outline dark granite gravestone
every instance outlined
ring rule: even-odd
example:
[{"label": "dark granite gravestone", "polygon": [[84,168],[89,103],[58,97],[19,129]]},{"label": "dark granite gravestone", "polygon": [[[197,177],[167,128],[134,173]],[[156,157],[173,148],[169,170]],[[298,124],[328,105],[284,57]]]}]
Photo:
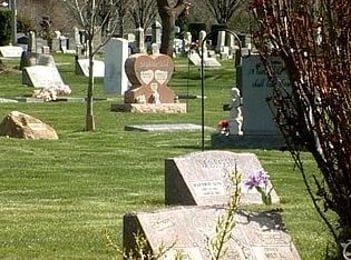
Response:
[{"label": "dark granite gravestone", "polygon": [[[259,170],[264,170],[257,157],[251,153],[235,153],[227,151],[206,151],[192,153],[187,155],[165,160],[165,201],[167,205],[223,205],[227,203],[230,195],[233,190],[233,184],[230,178],[235,168],[236,167],[244,182],[250,175]],[[261,195],[255,189],[249,190],[242,184],[241,204],[262,204]],[[278,203],[279,199],[274,189],[271,192],[273,203]],[[269,190],[272,186],[269,181],[268,188]]]},{"label": "dark granite gravestone", "polygon": [[[159,247],[163,244],[167,247],[171,247],[161,259],[176,259],[175,255],[183,255],[182,259],[193,260],[199,260],[210,259],[208,241],[210,241],[216,236],[216,224],[219,216],[224,214],[224,208],[206,207],[174,207],[169,209],[165,209],[153,212],[142,212],[135,214],[126,214],[124,217],[124,229],[123,242],[126,252],[135,250],[135,233],[146,239],[147,243],[146,251],[157,253]],[[231,233],[231,239],[224,245],[227,249],[227,253],[223,259],[226,260],[242,259],[261,260],[276,260],[280,259],[291,260],[301,259],[289,235],[285,229],[280,215],[276,213],[252,213],[240,211],[235,214],[235,226]]]}]

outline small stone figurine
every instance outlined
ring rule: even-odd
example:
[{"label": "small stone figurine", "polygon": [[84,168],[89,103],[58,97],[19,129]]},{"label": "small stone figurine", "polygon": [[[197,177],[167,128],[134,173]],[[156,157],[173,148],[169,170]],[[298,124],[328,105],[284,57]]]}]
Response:
[{"label": "small stone figurine", "polygon": [[243,122],[243,118],[241,109],[242,103],[242,98],[240,94],[240,90],[235,87],[231,89],[232,98],[231,102],[229,106],[230,111],[230,115],[229,124],[230,134],[237,135],[243,135],[242,126]]}]

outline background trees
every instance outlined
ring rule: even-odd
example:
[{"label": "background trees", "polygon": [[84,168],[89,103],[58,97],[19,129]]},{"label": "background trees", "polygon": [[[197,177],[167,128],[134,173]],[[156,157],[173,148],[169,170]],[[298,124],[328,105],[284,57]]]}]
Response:
[{"label": "background trees", "polygon": [[134,0],[131,5],[129,11],[135,25],[135,29],[140,27],[146,29],[151,26],[151,24],[156,18],[158,13],[157,10],[157,1],[155,0]]},{"label": "background trees", "polygon": [[225,24],[229,22],[229,21],[240,6],[243,2],[243,0],[224,0],[220,1],[214,0],[204,0],[204,2],[206,6],[213,16],[218,24]]},{"label": "background trees", "polygon": [[[328,0],[311,1],[265,0],[266,1],[255,0],[252,4],[252,9],[257,21],[257,29],[254,35],[255,44],[260,52],[274,86],[272,103],[275,108],[275,119],[285,138],[288,147],[298,167],[301,171],[316,208],[330,229],[336,241],[340,242],[351,238],[351,113],[351,63],[350,48],[351,24],[349,18],[351,14],[351,6],[343,0],[327,1]],[[291,83],[291,89],[286,89],[277,77],[268,57],[272,55],[278,55],[285,61],[286,67]],[[301,149],[307,149],[313,156],[317,163],[322,174],[322,178],[305,173],[300,153]],[[338,216],[338,224],[336,227],[324,212],[332,209]]]}]

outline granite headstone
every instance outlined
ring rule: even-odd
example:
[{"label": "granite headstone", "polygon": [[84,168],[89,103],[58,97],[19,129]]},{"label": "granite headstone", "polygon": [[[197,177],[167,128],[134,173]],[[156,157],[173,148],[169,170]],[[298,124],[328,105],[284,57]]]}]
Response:
[{"label": "granite headstone", "polygon": [[[233,183],[230,179],[235,169],[241,176],[242,181],[241,190],[241,204],[262,204],[261,194],[254,189],[249,189],[243,184],[250,176],[256,172],[264,169],[255,154],[251,153],[237,153],[226,151],[207,151],[203,152],[197,152],[165,160],[165,201],[167,205],[197,205],[202,206],[223,205],[228,203],[230,195],[232,194],[234,187]],[[274,189],[271,190],[272,203],[279,203],[279,199]],[[269,180],[267,188],[271,189],[272,185]]]},{"label": "granite headstone", "polygon": [[[147,242],[147,246],[145,250],[152,254],[158,253],[159,247],[163,244],[166,248],[171,247],[161,259],[174,260],[176,256],[183,255],[181,259],[194,260],[207,260],[211,259],[209,252],[208,242],[216,236],[216,225],[218,218],[224,214],[224,209],[216,207],[175,207],[151,212],[143,212],[132,214],[126,214],[124,217],[124,228],[123,243],[127,253],[136,249],[135,234],[145,238]],[[242,211],[238,211],[235,215],[235,227],[231,232],[230,239],[224,245],[227,251],[222,260],[242,260],[246,259],[255,260],[300,260],[299,255],[293,243],[282,222],[281,216],[277,213],[254,213]]]}]

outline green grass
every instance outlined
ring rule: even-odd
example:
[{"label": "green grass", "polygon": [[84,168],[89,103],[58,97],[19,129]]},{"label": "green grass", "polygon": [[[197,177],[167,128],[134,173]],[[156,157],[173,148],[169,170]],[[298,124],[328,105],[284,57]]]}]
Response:
[{"label": "green grass", "polygon": [[[124,131],[124,126],[130,124],[157,123],[201,123],[201,100],[187,100],[188,114],[139,114],[110,112],[110,105],[117,101],[96,101],[95,106],[97,130],[93,132],[84,132],[85,121],[85,104],[69,102],[0,104],[0,117],[2,118],[13,110],[18,110],[34,116],[53,126],[57,131],[60,139],[56,141],[40,141],[0,138],[0,259],[110,259],[117,254],[106,245],[105,230],[109,232],[118,245],[121,246],[122,232],[122,216],[128,212],[164,207],[164,159],[201,150],[201,133],[162,133],[130,132]],[[325,252],[330,236],[315,211],[306,190],[299,172],[293,169],[293,162],[287,152],[260,150],[233,150],[237,152],[244,151],[254,152],[259,158],[264,167],[268,171],[281,199],[281,213],[285,223],[303,259],[325,259]],[[228,116],[228,112],[222,112],[222,105],[229,102],[231,89],[235,84],[233,66],[232,62],[225,62],[225,69],[206,71],[205,94],[207,98],[205,102],[205,125],[215,128],[218,121]],[[183,60],[176,60],[177,68],[170,85],[179,94],[200,94],[200,80],[197,68],[190,66]],[[84,97],[86,93],[87,79],[74,74],[73,56],[56,54],[55,58],[64,81],[72,87],[74,97]],[[21,85],[21,74],[15,71],[0,74],[0,96],[12,97],[31,94],[32,89]],[[103,80],[97,79],[96,83],[95,96],[118,100],[123,100],[120,96],[103,94]],[[305,154],[305,164],[309,172],[318,172],[310,154]],[[209,141],[211,132],[206,132],[206,149],[211,149]],[[4,61],[14,67],[19,61],[14,62]]]}]

